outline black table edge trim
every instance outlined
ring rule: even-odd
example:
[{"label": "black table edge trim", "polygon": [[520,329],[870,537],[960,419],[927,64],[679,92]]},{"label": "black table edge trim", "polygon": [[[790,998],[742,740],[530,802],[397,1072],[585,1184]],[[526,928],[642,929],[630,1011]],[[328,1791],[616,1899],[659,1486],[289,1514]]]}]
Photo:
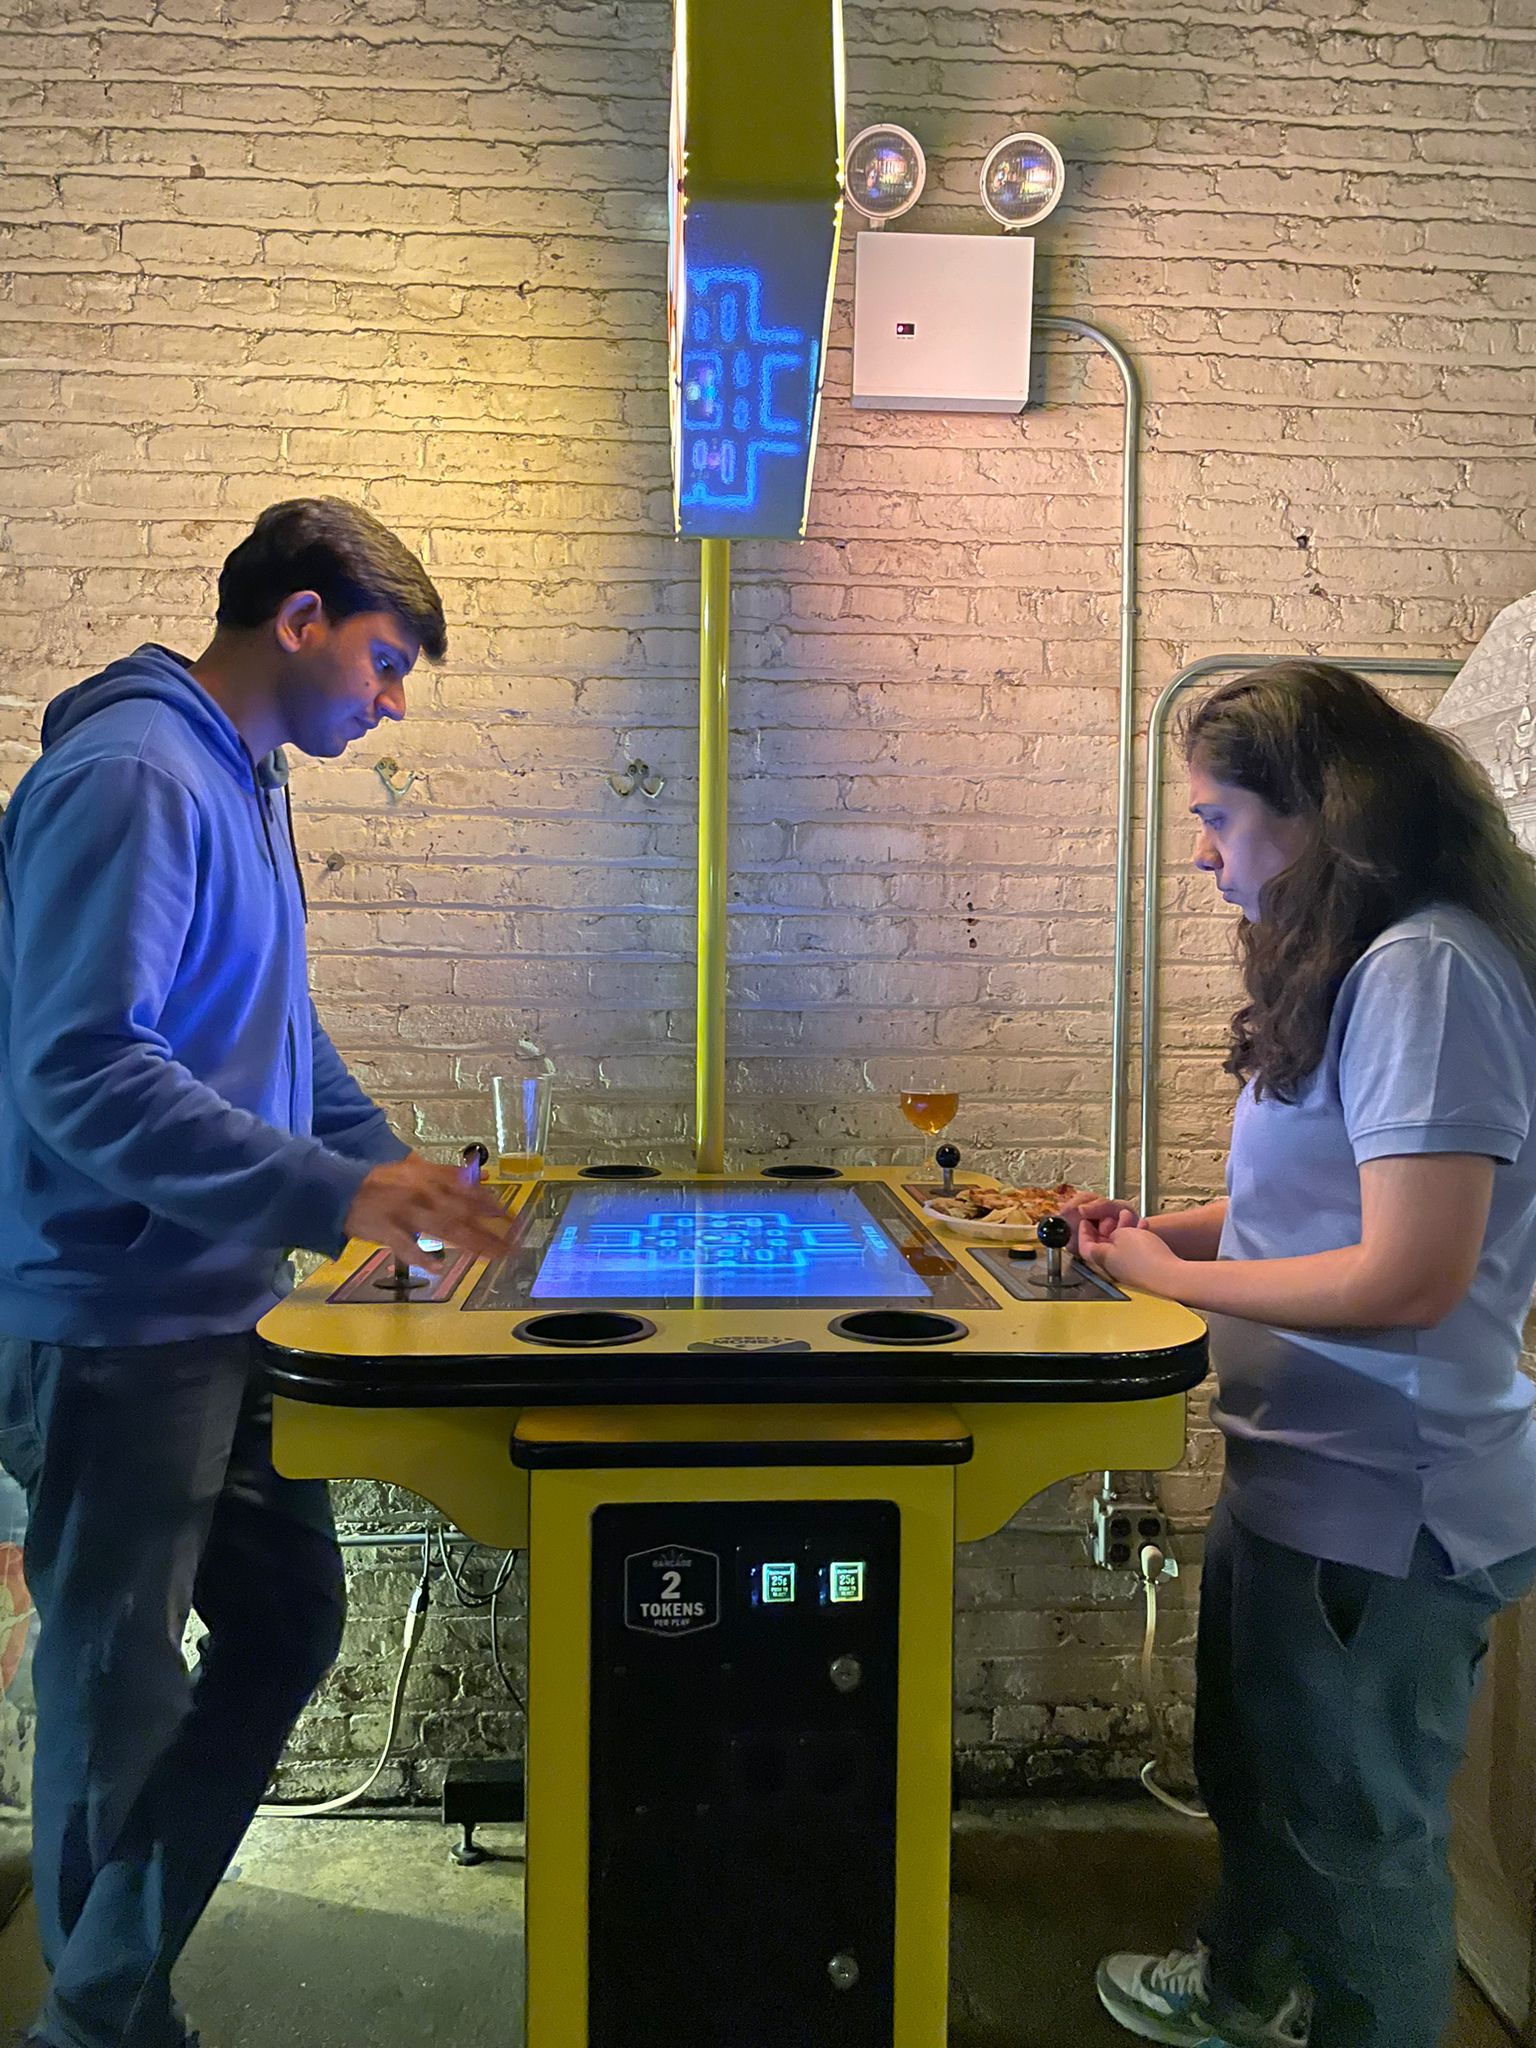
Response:
[{"label": "black table edge trim", "polygon": [[[501,1359],[496,1379],[485,1372],[486,1360],[477,1356],[421,1359],[408,1377],[398,1376],[398,1362],[329,1356],[267,1343],[267,1378],[275,1394],[318,1405],[372,1408],[726,1405],[749,1404],[898,1404],[913,1401],[1023,1403],[1153,1399],[1194,1390],[1208,1375],[1207,1339],[1203,1336],[1154,1352],[1114,1353],[1111,1366],[1092,1372],[1093,1354],[1031,1354],[1029,1375],[1019,1375],[1019,1355],[955,1354],[932,1348],[910,1355],[870,1348],[857,1354],[862,1370],[855,1375],[772,1371],[768,1362],[785,1354],[763,1353],[761,1371],[727,1378],[700,1372],[698,1358],[684,1353],[584,1352],[572,1365],[607,1367],[600,1382],[578,1370],[568,1379],[520,1376]],[[839,1354],[819,1354],[824,1369]]]}]

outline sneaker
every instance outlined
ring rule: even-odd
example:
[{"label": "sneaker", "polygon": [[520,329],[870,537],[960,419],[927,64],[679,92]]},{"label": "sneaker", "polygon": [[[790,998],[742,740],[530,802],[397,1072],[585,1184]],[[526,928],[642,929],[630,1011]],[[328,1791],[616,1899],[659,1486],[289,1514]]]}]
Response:
[{"label": "sneaker", "polygon": [[1306,2048],[1310,2023],[1310,1998],[1304,1990],[1294,1990],[1272,2017],[1230,2012],[1218,2024],[1209,2011],[1208,1951],[1199,1944],[1195,1949],[1160,1956],[1119,1953],[1102,1959],[1096,1973],[1096,1988],[1103,2007],[1121,2026],[1142,2039],[1168,2044],[1168,2048]]}]

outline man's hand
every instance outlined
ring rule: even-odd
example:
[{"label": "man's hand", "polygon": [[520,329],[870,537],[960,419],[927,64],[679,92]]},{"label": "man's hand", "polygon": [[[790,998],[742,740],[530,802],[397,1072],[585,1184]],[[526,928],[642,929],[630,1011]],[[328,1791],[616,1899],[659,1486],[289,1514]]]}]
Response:
[{"label": "man's hand", "polygon": [[1134,1206],[1122,1200],[1099,1197],[1085,1197],[1081,1201],[1064,1207],[1059,1214],[1072,1230],[1071,1251],[1081,1254],[1090,1246],[1105,1242],[1118,1229],[1124,1227],[1134,1228],[1138,1222],[1138,1214]]},{"label": "man's hand", "polygon": [[466,1182],[460,1168],[432,1163],[413,1153],[404,1160],[374,1167],[363,1181],[347,1213],[344,1226],[349,1236],[385,1246],[408,1263],[419,1263],[423,1255],[417,1240],[421,1235],[479,1256],[496,1257],[505,1251],[510,1222],[491,1190]]}]

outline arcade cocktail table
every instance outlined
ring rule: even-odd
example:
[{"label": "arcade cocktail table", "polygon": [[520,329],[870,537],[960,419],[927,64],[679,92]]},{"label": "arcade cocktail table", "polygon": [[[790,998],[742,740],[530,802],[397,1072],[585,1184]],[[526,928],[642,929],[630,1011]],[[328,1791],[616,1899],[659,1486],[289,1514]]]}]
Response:
[{"label": "arcade cocktail table", "polygon": [[514,1235],[505,1258],[399,1273],[390,1255],[354,1245],[268,1316],[278,1466],[292,1476],[377,1477],[422,1494],[484,1544],[529,1548],[527,2048],[939,2048],[946,2036],[954,1543],[991,1534],[1046,1484],[1086,1469],[1167,1467],[1183,1453],[1185,1393],[1205,1374],[1204,1326],[1185,1309],[959,1236],[922,1215],[922,1189],[890,1171],[799,1169],[703,1177],[599,1166],[508,1187]]}]

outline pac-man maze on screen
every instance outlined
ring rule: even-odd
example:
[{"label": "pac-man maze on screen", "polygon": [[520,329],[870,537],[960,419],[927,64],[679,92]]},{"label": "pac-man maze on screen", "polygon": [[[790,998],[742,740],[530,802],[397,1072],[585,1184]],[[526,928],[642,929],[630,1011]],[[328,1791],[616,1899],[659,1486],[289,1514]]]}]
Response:
[{"label": "pac-man maze on screen", "polygon": [[692,538],[797,537],[804,533],[839,231],[842,133],[840,19],[831,0],[774,0],[758,8],[679,6],[674,76],[670,306],[674,491],[677,531]]}]

